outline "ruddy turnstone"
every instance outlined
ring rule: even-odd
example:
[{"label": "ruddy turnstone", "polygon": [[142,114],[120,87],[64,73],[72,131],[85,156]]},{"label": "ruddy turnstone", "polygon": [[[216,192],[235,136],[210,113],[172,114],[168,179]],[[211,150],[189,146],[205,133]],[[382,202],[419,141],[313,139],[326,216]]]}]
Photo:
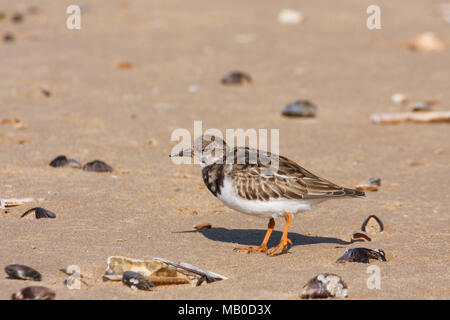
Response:
[{"label": "ruddy turnstone", "polygon": [[[293,244],[288,237],[289,226],[293,216],[299,212],[310,210],[311,206],[330,199],[365,196],[364,192],[343,187],[317,176],[285,157],[246,147],[239,147],[231,148],[218,136],[205,135],[196,139],[193,147],[171,155],[169,157],[192,157],[200,163],[203,180],[209,191],[227,206],[240,212],[251,215],[269,218],[268,230],[259,248],[252,247],[235,249],[236,251],[252,253],[265,252],[270,256],[287,251],[287,243]],[[274,248],[268,251],[267,244],[275,225],[275,217],[285,217],[285,227],[279,244]]]}]

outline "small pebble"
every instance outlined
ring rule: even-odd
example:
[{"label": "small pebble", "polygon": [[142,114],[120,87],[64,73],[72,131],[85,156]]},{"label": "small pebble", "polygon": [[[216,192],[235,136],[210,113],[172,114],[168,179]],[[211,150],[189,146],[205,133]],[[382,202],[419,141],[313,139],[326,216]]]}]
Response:
[{"label": "small pebble", "polygon": [[252,81],[251,76],[243,72],[237,71],[233,71],[224,76],[221,81],[223,85],[240,85],[253,82]]},{"label": "small pebble", "polygon": [[427,111],[431,111],[431,108],[429,104],[427,103],[421,102],[413,105],[411,110],[414,112]]},{"label": "small pebble", "polygon": [[134,66],[130,63],[125,61],[118,63],[117,68],[123,70],[131,69]]},{"label": "small pebble", "polygon": [[412,167],[425,166],[426,164],[425,162],[421,161],[410,161],[409,160],[408,165]]},{"label": "small pebble", "polygon": [[293,117],[315,117],[316,113],[317,107],[309,101],[307,100],[299,100],[287,106],[283,109],[282,113],[284,116]]},{"label": "small pebble", "polygon": [[300,296],[302,299],[317,298],[326,298],[331,297],[344,298],[348,296],[347,291],[347,286],[343,280],[339,276],[335,274],[328,274],[320,274],[312,279],[304,286]]},{"label": "small pebble", "polygon": [[13,294],[12,293],[11,299],[14,300],[53,300],[55,297],[55,292],[45,287],[39,286],[29,286],[31,287],[26,287],[17,292]]},{"label": "small pebble", "polygon": [[99,160],[95,160],[93,161],[88,163],[83,166],[83,170],[93,172],[112,172],[113,170],[113,168],[108,165],[104,162]]},{"label": "small pebble", "polygon": [[142,290],[150,291],[151,289],[152,291],[155,286],[155,285],[141,274],[136,272],[131,271],[127,271],[123,273],[122,278],[122,282],[131,288],[135,290],[137,289]]},{"label": "small pebble", "polygon": [[41,89],[41,92],[44,96],[49,97],[51,96],[51,92],[50,91],[45,89]]},{"label": "small pebble", "polygon": [[25,217],[25,216],[34,211],[35,211],[35,215],[36,219],[47,218],[56,218],[56,214],[46,209],[40,207],[36,207],[26,211],[26,212],[21,215],[21,218]]},{"label": "small pebble", "polygon": [[280,11],[278,18],[279,23],[284,24],[294,24],[301,23],[304,19],[304,17],[302,13],[298,11],[290,9],[284,9]]},{"label": "small pebble", "polygon": [[6,18],[6,14],[2,11],[0,11],[0,20],[2,20]]},{"label": "small pebble", "polygon": [[430,32],[425,32],[421,34],[420,34],[413,40],[408,44],[409,49],[415,51],[431,52],[433,51],[437,52],[438,51],[442,51],[446,48],[442,40],[437,37],[434,33]]},{"label": "small pebble", "polygon": [[11,33],[6,33],[3,37],[3,41],[6,42],[13,42],[15,39],[14,35]]},{"label": "small pebble", "polygon": [[8,276],[13,279],[30,280],[37,281],[41,281],[42,277],[40,273],[36,270],[28,266],[24,265],[17,264],[13,264],[5,267],[5,271]]},{"label": "small pebble", "polygon": [[53,167],[66,167],[77,168],[81,168],[81,164],[77,161],[73,159],[69,159],[65,156],[63,155],[61,155],[52,160],[49,165]]},{"label": "small pebble", "polygon": [[19,23],[23,21],[24,17],[21,13],[15,13],[11,18],[12,22],[15,23]]},{"label": "small pebble", "polygon": [[374,250],[366,248],[353,248],[345,250],[345,251],[343,256],[337,259],[336,263],[354,262],[363,263],[369,263],[371,259],[386,261],[385,254],[383,250],[379,249]]},{"label": "small pebble", "polygon": [[368,178],[367,184],[372,185],[382,186],[381,185],[381,178],[370,178],[369,180]]},{"label": "small pebble", "polygon": [[391,100],[396,104],[405,104],[408,100],[408,96],[407,98],[406,94],[400,93],[396,93],[392,95]]}]

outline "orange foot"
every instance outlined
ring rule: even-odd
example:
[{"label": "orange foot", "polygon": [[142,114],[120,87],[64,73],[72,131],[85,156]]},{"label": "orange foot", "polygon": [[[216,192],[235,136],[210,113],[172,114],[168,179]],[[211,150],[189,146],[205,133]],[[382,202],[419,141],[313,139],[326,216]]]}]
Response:
[{"label": "orange foot", "polygon": [[288,238],[285,239],[280,241],[280,243],[274,248],[266,252],[267,255],[269,256],[273,256],[280,252],[280,254],[283,254],[287,252],[287,243],[290,243],[292,246],[292,241]]},{"label": "orange foot", "polygon": [[262,253],[266,251],[267,250],[267,246],[261,246],[257,248],[253,247],[241,248],[235,248],[234,251],[238,252],[255,253]]}]

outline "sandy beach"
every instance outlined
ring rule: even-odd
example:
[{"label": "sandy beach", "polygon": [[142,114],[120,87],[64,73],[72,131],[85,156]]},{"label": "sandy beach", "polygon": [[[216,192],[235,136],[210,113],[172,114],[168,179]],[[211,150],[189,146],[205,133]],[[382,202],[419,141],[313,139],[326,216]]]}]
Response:
[{"label": "sandy beach", "polygon": [[[0,10],[6,17],[0,21],[0,119],[19,119],[19,123],[0,123],[0,198],[36,197],[43,200],[0,211],[0,299],[10,299],[12,293],[28,285],[42,285],[56,291],[56,299],[297,299],[304,284],[319,273],[336,273],[348,284],[348,299],[446,299],[450,297],[449,255],[450,187],[450,128],[448,123],[404,123],[384,125],[370,123],[371,113],[408,112],[412,103],[434,101],[433,111],[450,110],[450,26],[435,8],[445,0],[381,1],[381,30],[369,30],[366,26],[368,1],[228,1],[139,0],[81,1],[81,30],[68,30],[66,9],[73,1],[39,1],[37,13],[25,10],[36,1],[0,0]],[[223,205],[205,188],[198,165],[174,165],[168,156],[176,143],[170,140],[175,129],[193,130],[195,121],[202,121],[203,129],[279,129],[280,153],[320,176],[351,189],[373,177],[382,178],[378,192],[366,192],[366,198],[328,201],[294,217],[289,236],[293,243],[287,254],[271,257],[261,254],[234,253],[233,248],[259,245],[266,231],[268,220],[239,213]],[[146,260],[155,257],[188,262],[230,278],[197,287],[190,285],[162,286],[151,292],[135,291],[118,282],[102,282],[108,256],[117,255]],[[381,269],[381,289],[368,289],[367,263],[335,263],[347,248],[363,247],[385,250],[387,262],[371,261]],[[115,168],[112,173],[87,172],[79,169],[50,167],[48,163],[60,154],[85,163],[98,159]],[[384,222],[384,232],[373,234],[371,242],[349,242],[349,235],[370,215],[376,215]],[[443,51],[425,52],[409,50],[407,43],[417,35],[430,30],[446,45]],[[37,269],[43,276],[41,283],[7,279],[2,269],[9,264],[24,264]],[[286,105],[300,99],[310,100],[318,107],[314,118],[287,118],[280,113]],[[69,290],[62,281],[68,277],[58,269],[78,265],[86,283],[78,290]],[[220,79],[233,69],[251,74],[252,83],[241,86],[223,86]],[[282,9],[301,11],[305,20],[295,24],[281,24],[277,16]],[[33,215],[19,218],[27,210],[38,205],[56,213],[56,219],[35,219]],[[278,244],[285,221],[278,219],[269,246]],[[404,106],[393,103],[391,95],[404,92],[409,101]],[[209,222],[217,228],[194,231],[193,225]],[[15,12],[25,12],[21,22],[10,21]],[[14,34],[12,42],[3,40],[6,33]]]}]

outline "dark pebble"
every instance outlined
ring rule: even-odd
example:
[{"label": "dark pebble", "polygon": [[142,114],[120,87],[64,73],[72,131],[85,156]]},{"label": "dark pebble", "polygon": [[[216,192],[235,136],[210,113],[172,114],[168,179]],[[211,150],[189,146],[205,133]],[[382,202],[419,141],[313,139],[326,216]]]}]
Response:
[{"label": "dark pebble", "polygon": [[95,160],[93,161],[88,163],[83,166],[83,170],[87,171],[98,172],[112,172],[113,170],[113,168],[108,165],[104,162],[99,160]]},{"label": "dark pebble", "polygon": [[239,85],[247,83],[251,83],[252,81],[251,76],[246,73],[238,71],[234,71],[229,73],[222,78],[221,83],[225,85]]},{"label": "dark pebble", "polygon": [[30,213],[34,211],[35,211],[35,215],[36,219],[47,218],[56,218],[56,214],[46,209],[40,207],[36,207],[31,209],[30,209],[21,215],[21,218],[24,217]]},{"label": "dark pebble", "polygon": [[8,276],[13,279],[32,280],[37,281],[41,281],[42,277],[40,273],[34,269],[30,267],[23,265],[17,264],[13,264],[5,267],[5,271]]},{"label": "dark pebble", "polygon": [[315,117],[316,113],[317,107],[309,101],[307,100],[299,100],[287,106],[283,109],[282,113],[284,116],[293,117]]},{"label": "dark pebble", "polygon": [[379,178],[370,178],[367,182],[367,184],[372,185],[382,186],[381,185],[381,179]]},{"label": "dark pebble", "polygon": [[49,165],[53,167],[64,167],[81,168],[81,164],[77,161],[73,159],[69,159],[65,156],[63,155],[61,155],[52,160]]},{"label": "dark pebble", "polygon": [[24,18],[23,14],[19,13],[15,13],[11,18],[12,22],[17,23],[18,23],[22,22]]},{"label": "dark pebble", "polygon": [[41,89],[42,94],[47,97],[50,97],[51,96],[51,92],[50,91],[45,89]]},{"label": "dark pebble", "polygon": [[336,263],[354,262],[363,263],[369,263],[371,259],[386,261],[385,254],[383,250],[379,249],[374,250],[366,248],[353,248],[345,250],[345,251],[343,256],[337,259]]},{"label": "dark pebble", "polygon": [[13,42],[15,39],[14,35],[11,33],[6,33],[3,37],[3,41],[6,42]]},{"label": "dark pebble", "polygon": [[53,300],[55,297],[55,292],[45,287],[39,286],[29,286],[31,287],[26,287],[17,292],[13,294],[12,293],[11,299],[14,300]]},{"label": "dark pebble", "polygon": [[155,286],[152,282],[139,273],[131,271],[127,271],[123,273],[122,278],[122,282],[128,286],[133,289],[145,290],[150,291],[151,289],[152,291]]}]

